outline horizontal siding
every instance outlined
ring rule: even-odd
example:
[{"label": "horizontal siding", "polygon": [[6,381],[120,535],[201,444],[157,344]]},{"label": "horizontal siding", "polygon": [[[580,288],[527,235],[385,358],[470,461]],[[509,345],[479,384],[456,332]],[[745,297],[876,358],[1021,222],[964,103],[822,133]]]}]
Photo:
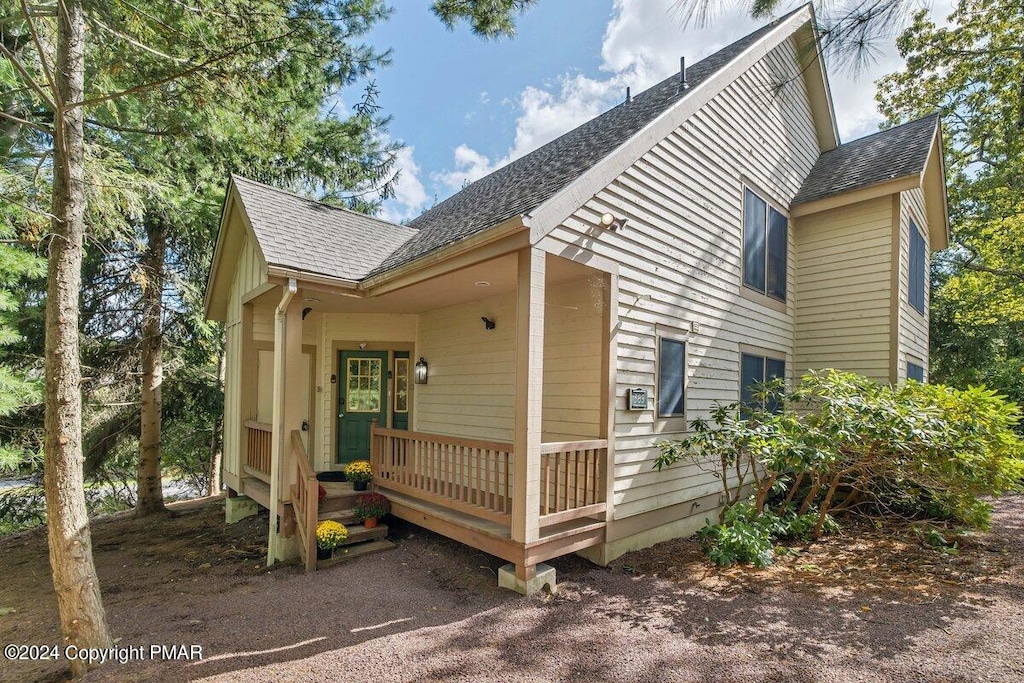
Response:
[{"label": "horizontal siding", "polygon": [[890,373],[892,260],[893,202],[890,196],[837,208],[798,218],[795,226],[798,260],[795,370],[800,375],[809,370],[835,367],[887,381]]},{"label": "horizontal siding", "polygon": [[924,203],[924,195],[922,189],[916,188],[901,193],[900,205],[901,209],[900,232],[899,351],[898,379],[903,382],[906,378],[908,356],[923,361],[926,381],[929,375],[929,324],[930,284],[929,269],[931,257],[926,247],[925,272],[925,311],[922,316],[909,302],[909,255],[910,221],[912,219],[924,237],[927,246],[929,234]]},{"label": "horizontal siding", "polygon": [[604,307],[602,278],[598,276],[564,283],[553,284],[546,287],[542,440],[546,442],[578,440],[598,437],[602,388],[601,367],[602,324]]},{"label": "horizontal siding", "polygon": [[[726,88],[551,233],[551,252],[577,255],[583,263],[591,253],[618,264],[616,352],[614,517],[622,518],[700,497],[719,490],[714,477],[694,466],[679,466],[660,473],[652,469],[658,441],[678,435],[682,421],[657,419],[653,411],[624,411],[626,390],[644,386],[655,396],[656,341],[659,333],[687,340],[687,419],[706,416],[716,403],[739,399],[739,346],[748,344],[782,352],[792,363],[795,267],[793,229],[790,233],[787,307],[783,312],[741,297],[742,189],[745,182],[785,209],[819,154],[804,83],[799,76],[793,45],[782,44]],[[628,219],[624,230],[594,234],[594,226],[605,211]]]},{"label": "horizontal siding", "polygon": [[[513,437],[515,364],[516,313],[515,292],[422,314],[419,319],[415,356],[425,358],[429,364],[429,382],[418,387],[414,393],[414,421],[416,431],[511,442]],[[481,319],[485,316],[496,321],[496,329],[487,331]]]}]

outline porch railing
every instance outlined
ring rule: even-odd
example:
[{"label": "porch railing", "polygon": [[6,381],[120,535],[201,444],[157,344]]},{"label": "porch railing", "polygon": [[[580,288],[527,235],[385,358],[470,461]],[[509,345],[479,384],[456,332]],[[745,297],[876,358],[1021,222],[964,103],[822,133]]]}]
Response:
[{"label": "porch railing", "polygon": [[[474,440],[448,436],[374,427],[372,431],[372,461],[377,486],[486,519],[506,524],[511,523],[511,499],[513,488],[513,445],[509,443]],[[543,443],[541,449],[539,522],[542,527],[582,518],[603,515],[606,510],[607,441],[603,439],[573,442]]]},{"label": "porch railing", "polygon": [[543,527],[571,520],[603,514],[606,510],[606,494],[605,475],[607,464],[607,439],[572,442],[543,443],[541,447],[541,495],[540,526]]},{"label": "porch railing", "polygon": [[307,572],[315,571],[317,563],[316,551],[316,528],[318,523],[319,505],[319,483],[312,469],[299,430],[293,430],[291,434],[292,455],[295,462],[295,483],[291,485],[291,496],[296,523],[301,558]]},{"label": "porch railing", "polygon": [[272,430],[269,424],[249,420],[244,423],[247,430],[247,442],[245,466],[255,475],[264,480],[269,482],[271,467]]},{"label": "porch railing", "polygon": [[508,524],[511,518],[512,470],[512,443],[465,439],[447,436],[375,427],[372,432],[372,451],[375,485],[489,520]]}]

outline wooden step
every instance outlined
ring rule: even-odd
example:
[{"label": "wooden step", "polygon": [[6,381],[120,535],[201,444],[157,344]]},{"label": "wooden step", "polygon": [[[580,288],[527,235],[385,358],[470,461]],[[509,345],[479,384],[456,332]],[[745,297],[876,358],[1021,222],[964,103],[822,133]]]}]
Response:
[{"label": "wooden step", "polygon": [[334,554],[330,559],[317,561],[317,569],[321,570],[326,568],[358,557],[388,550],[394,549],[396,545],[390,541],[382,539],[347,547],[342,549],[336,549]]},{"label": "wooden step", "polygon": [[340,545],[345,546],[353,545],[367,541],[382,539],[387,536],[388,528],[385,524],[379,524],[376,527],[368,529],[361,524],[348,526],[348,538]]},{"label": "wooden step", "polygon": [[327,492],[327,496],[319,502],[319,512],[331,512],[344,510],[353,508],[356,500],[358,496],[363,495],[366,491],[354,491],[350,483],[332,482],[321,482],[320,485],[324,487]]},{"label": "wooden step", "polygon": [[320,511],[318,517],[318,521],[331,520],[337,521],[347,526],[354,525],[357,519],[354,509],[350,509],[327,511]]}]

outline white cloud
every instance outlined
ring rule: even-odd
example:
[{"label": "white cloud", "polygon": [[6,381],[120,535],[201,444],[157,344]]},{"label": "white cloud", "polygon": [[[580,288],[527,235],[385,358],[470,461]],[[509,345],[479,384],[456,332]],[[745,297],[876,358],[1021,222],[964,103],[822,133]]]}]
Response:
[{"label": "white cloud", "polygon": [[422,182],[419,177],[421,170],[414,158],[414,147],[407,146],[398,150],[396,154],[395,167],[398,172],[398,179],[394,186],[395,194],[394,198],[385,202],[381,216],[385,220],[395,223],[415,217],[422,211],[428,200],[428,196]]},{"label": "white cloud", "polygon": [[[680,56],[692,64],[756,29],[763,21],[750,19],[747,3],[736,3],[716,13],[704,27],[697,27],[678,11],[677,0],[615,0],[612,16],[606,28],[601,49],[603,77],[591,78],[579,73],[566,73],[546,87],[527,86],[513,103],[518,112],[514,142],[506,154],[492,163],[488,157],[464,144],[454,151],[454,169],[431,176],[453,191],[524,155],[604,111],[624,97],[627,85],[635,94],[678,72]],[[854,74],[848,69],[830,68],[830,82],[841,138],[848,140],[876,131],[882,120],[874,98],[876,79],[902,67],[903,63],[890,39],[873,61]],[[932,14],[941,21],[948,14],[955,0],[934,0]],[[803,0],[794,0],[779,10],[785,12],[801,4]]]}]

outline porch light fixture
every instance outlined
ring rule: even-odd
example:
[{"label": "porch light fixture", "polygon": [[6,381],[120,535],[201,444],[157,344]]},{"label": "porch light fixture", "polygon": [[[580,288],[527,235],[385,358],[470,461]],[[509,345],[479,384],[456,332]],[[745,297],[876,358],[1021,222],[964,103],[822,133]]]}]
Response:
[{"label": "porch light fixture", "polygon": [[415,365],[414,380],[415,384],[428,384],[428,364],[422,356]]},{"label": "porch light fixture", "polygon": [[600,227],[613,231],[617,231],[623,229],[626,223],[627,219],[623,218],[617,218],[611,213],[605,212],[601,217],[599,221]]}]

